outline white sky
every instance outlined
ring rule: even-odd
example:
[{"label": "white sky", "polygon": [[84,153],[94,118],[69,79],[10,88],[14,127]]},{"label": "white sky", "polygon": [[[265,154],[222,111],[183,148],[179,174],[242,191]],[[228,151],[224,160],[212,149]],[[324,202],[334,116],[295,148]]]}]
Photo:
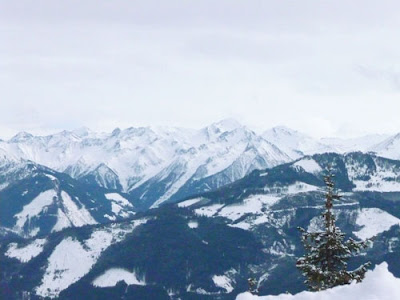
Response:
[{"label": "white sky", "polygon": [[313,136],[339,136],[346,137],[371,133],[400,133],[400,1],[340,0],[287,1],[249,0],[204,0],[198,1],[152,0],[140,1],[98,0],[16,1],[0,0],[0,137],[8,137],[22,130],[38,134],[86,126],[92,129],[110,131],[116,127],[163,125],[198,128],[224,118],[234,118],[251,127],[260,130],[279,125],[285,125]]}]

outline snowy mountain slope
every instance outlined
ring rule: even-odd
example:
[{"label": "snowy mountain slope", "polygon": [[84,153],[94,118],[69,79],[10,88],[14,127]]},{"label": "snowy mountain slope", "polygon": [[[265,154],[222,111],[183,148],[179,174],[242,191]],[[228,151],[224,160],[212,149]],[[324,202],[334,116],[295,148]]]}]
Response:
[{"label": "snowy mountain slope", "polygon": [[94,264],[96,263],[102,252],[112,244],[120,242],[126,234],[131,232],[138,226],[145,223],[147,220],[135,220],[127,230],[120,227],[110,227],[93,231],[90,237],[82,243],[78,240],[70,237],[64,238],[56,247],[48,259],[48,266],[45,272],[40,285],[36,288],[35,293],[40,296],[53,298],[58,296],[61,291],[65,289],[88,273]]},{"label": "snowy mountain slope", "polygon": [[212,128],[206,128],[207,142],[202,144],[192,152],[191,150],[183,156],[183,161],[180,162],[180,166],[184,166],[184,173],[178,174],[178,178],[158,200],[153,205],[153,207],[158,205],[170,199],[178,199],[196,193],[211,190],[232,182],[245,176],[255,169],[261,169],[274,166],[290,160],[287,156],[273,145],[258,136],[254,133],[242,127],[240,127],[228,132],[214,125]]},{"label": "snowy mountain slope", "polygon": [[[194,192],[213,189],[241,178],[256,168],[266,168],[290,161],[289,157],[272,144],[237,122],[232,120],[224,120],[199,130],[193,130],[173,128],[130,128],[123,130],[117,129],[109,134],[92,132],[86,129],[75,131],[64,131],[50,136],[38,137],[25,133],[20,133],[10,140],[0,142],[0,151],[17,159],[30,160],[60,172],[64,172],[76,179],[105,188],[132,193],[137,199],[138,204],[145,208],[158,205],[171,199],[179,192],[180,197]],[[204,179],[208,182],[198,185],[197,182]]]},{"label": "snowy mountain slope", "polygon": [[[335,152],[345,153],[347,152],[358,151],[367,152],[372,150],[370,149],[383,141],[389,137],[388,135],[380,134],[372,134],[356,138],[340,139],[342,138],[324,138],[320,139],[321,143],[328,145],[334,149],[335,149]],[[379,155],[386,157],[386,156],[379,152]]]},{"label": "snowy mountain slope", "polygon": [[[384,192],[391,192],[394,197],[399,193],[393,183],[398,182],[398,162],[366,154],[356,153],[352,153],[345,155],[325,154],[306,157],[294,162],[263,171],[256,171],[239,181],[213,192],[202,194],[200,198],[188,199],[178,205],[194,209],[197,214],[209,216],[228,218],[233,226],[249,230],[254,226],[268,222],[273,226],[280,226],[286,222],[291,213],[295,213],[295,209],[302,209],[319,210],[323,208],[323,193],[321,189],[324,185],[322,178],[325,167],[330,164],[335,166],[338,187],[346,194],[341,203],[336,203],[336,207],[351,210],[351,222],[356,230],[358,225],[367,226],[361,219],[365,212],[362,208],[364,204],[364,197],[368,199]],[[376,178],[380,184],[371,184],[371,178]],[[364,191],[372,191],[377,194],[366,195]],[[387,229],[392,225],[397,224],[396,220],[386,227],[382,226]],[[290,214],[284,218],[282,214]],[[392,211],[398,216],[398,211]],[[366,172],[372,176],[365,176]],[[368,188],[361,189],[361,185]],[[388,184],[393,188],[388,188]],[[379,216],[379,211],[375,216]],[[384,218],[389,221],[388,217]]]},{"label": "snowy mountain slope", "polygon": [[[262,170],[256,170],[231,184],[195,197],[190,197],[177,204],[170,203],[148,211],[138,213],[130,218],[109,223],[65,228],[60,231],[52,231],[55,221],[49,227],[48,234],[26,239],[10,238],[0,243],[0,282],[5,288],[0,291],[10,291],[18,296],[24,291],[33,296],[38,295],[71,299],[93,299],[95,294],[98,299],[123,298],[136,299],[231,299],[248,289],[247,278],[252,277],[257,278],[261,294],[280,294],[288,291],[293,294],[304,290],[303,279],[295,266],[295,259],[303,254],[298,226],[312,230],[318,230],[320,223],[319,219],[324,207],[323,171],[329,164],[333,167],[336,182],[344,197],[336,203],[334,210],[338,224],[346,235],[355,239],[374,237],[371,248],[350,262],[349,268],[370,259],[375,265],[387,260],[391,272],[399,277],[400,229],[400,191],[381,192],[378,185],[371,190],[359,190],[359,181],[367,186],[371,179],[379,177],[381,181],[396,181],[398,162],[373,155],[358,152],[344,155],[330,153],[308,156],[293,162]],[[102,189],[103,198],[97,198],[96,203],[108,204],[111,211],[130,204],[124,194]],[[60,179],[60,187],[74,200],[76,196],[61,179],[63,175],[70,184],[83,184],[82,188],[94,194],[93,186],[72,179],[67,175],[54,172],[53,176]],[[98,224],[105,211],[97,213],[81,193],[78,197]],[[132,230],[132,223],[139,220],[147,220],[142,224]],[[81,263],[76,265],[75,257],[81,257]],[[71,257],[64,257],[67,250]],[[32,270],[39,270],[32,276]],[[49,181],[47,188],[53,187]]]},{"label": "snowy mountain slope", "polygon": [[290,156],[293,160],[301,157],[305,155],[309,155],[317,153],[332,152],[336,152],[334,148],[302,133],[283,126],[278,126],[280,127],[275,127],[264,132],[262,135],[265,139],[276,145],[279,148]]},{"label": "snowy mountain slope", "polygon": [[42,166],[38,165],[33,162],[22,159],[19,159],[7,154],[7,155],[0,151],[1,155],[0,156],[0,190],[1,190],[14,183],[18,181],[32,176],[39,170],[46,170],[46,168]]},{"label": "snowy mountain slope", "polygon": [[[215,299],[232,299],[234,290],[241,291],[246,289],[247,264],[255,263],[261,254],[260,246],[249,233],[205,219],[200,218],[181,209],[171,208],[162,208],[135,219],[104,225],[97,225],[67,229],[62,232],[50,234],[46,239],[33,239],[9,243],[0,248],[0,260],[2,271],[8,274],[5,281],[0,277],[3,288],[0,293],[4,293],[10,290],[9,295],[13,295],[17,298],[24,293],[32,297],[39,296],[63,299],[95,299],[104,299],[128,297],[130,299],[169,299],[168,295],[175,295],[181,299]],[[33,268],[37,270],[34,274],[30,273]],[[12,252],[18,248],[20,252]]]},{"label": "snowy mountain slope", "polygon": [[[223,221],[229,226],[251,232],[263,242],[263,251],[268,257],[268,261],[262,266],[254,269],[258,274],[260,290],[264,294],[275,293],[274,283],[282,290],[302,291],[300,274],[296,271],[294,258],[300,255],[302,248],[296,228],[300,226],[311,230],[321,230],[321,213],[324,209],[323,171],[329,164],[333,167],[337,185],[342,192],[343,198],[335,203],[334,212],[337,218],[337,223],[347,235],[357,239],[374,238],[374,242],[363,258],[378,262],[391,258],[399,245],[397,235],[400,222],[400,193],[395,189],[386,189],[385,182],[399,181],[397,174],[398,162],[368,154],[358,152],[344,155],[332,154],[321,154],[303,158],[297,161],[265,170],[256,171],[234,183],[216,190],[178,203],[179,207],[185,208],[200,216]],[[371,178],[378,177],[382,185],[369,185],[371,179],[365,174],[370,174]],[[360,181],[369,188],[365,190],[359,190]],[[282,273],[292,274],[283,280]],[[356,261],[363,260],[361,255]]]},{"label": "snowy mountain slope", "polygon": [[383,141],[382,142],[370,147],[369,150],[377,153],[382,156],[394,159],[400,159],[400,134],[396,134],[396,135],[389,137]]},{"label": "snowy mountain slope", "polygon": [[[395,155],[389,151],[396,151],[393,149],[400,149],[400,144],[397,146],[388,146],[395,137],[389,137],[388,135],[380,134],[373,134],[355,138],[323,138],[319,139],[310,137],[302,133],[283,126],[279,126],[265,131],[262,135],[265,139],[276,145],[280,149],[289,155],[293,159],[297,159],[305,155],[309,155],[328,152],[343,153],[358,151],[366,152],[371,151],[375,151],[379,155],[384,157],[396,159],[400,157]],[[392,147],[392,150],[385,148]]]},{"label": "snowy mountain slope", "polygon": [[78,227],[87,225],[107,222],[133,216],[135,212],[133,205],[119,194],[115,193],[108,194],[108,190],[96,187],[74,180],[65,174],[59,173],[38,165],[33,165],[31,175],[24,179],[13,182],[0,191],[0,226],[22,236],[32,237],[58,231],[68,227]]},{"label": "snowy mountain slope", "polygon": [[[356,192],[396,193],[400,192],[399,188],[400,178],[400,162],[370,154],[364,154],[360,152],[354,152],[343,155],[331,153],[313,155],[304,157],[291,163],[284,164],[276,167],[264,170],[257,170],[240,180],[212,192],[200,194],[201,198],[197,196],[192,200],[201,199],[201,203],[209,205],[214,205],[216,200],[220,204],[225,204],[229,205],[249,199],[255,195],[270,195],[264,200],[268,202],[272,201],[269,197],[276,197],[280,198],[301,193],[316,192],[324,186],[323,179],[323,174],[328,166],[332,167],[336,176],[336,182],[337,186],[342,192],[352,194]],[[193,201],[194,205],[199,204]],[[205,201],[208,197],[210,201]],[[243,213],[244,208],[240,209]]]}]

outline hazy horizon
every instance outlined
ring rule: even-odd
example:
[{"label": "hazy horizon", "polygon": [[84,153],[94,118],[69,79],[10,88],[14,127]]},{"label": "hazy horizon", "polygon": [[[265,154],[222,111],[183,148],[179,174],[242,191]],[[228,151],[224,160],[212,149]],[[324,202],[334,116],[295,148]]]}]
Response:
[{"label": "hazy horizon", "polygon": [[283,128],[295,131],[301,134],[317,139],[340,139],[347,140],[369,136],[379,135],[384,136],[391,136],[399,133],[378,133],[374,132],[365,134],[350,136],[352,137],[328,136],[316,136],[308,135],[307,133],[300,131],[295,128],[291,128],[284,125],[277,125],[272,127],[266,128],[257,127],[257,128],[248,125],[233,118],[228,118],[219,120],[198,128],[193,127],[171,126],[150,125],[144,126],[115,127],[109,130],[96,130],[91,128],[87,126],[83,126],[75,128],[43,132],[36,133],[25,130],[18,131],[14,134],[7,136],[0,136],[0,138],[6,141],[11,139],[17,135],[21,133],[27,133],[37,137],[53,135],[61,133],[64,131],[71,132],[77,132],[87,130],[90,132],[102,134],[111,134],[115,130],[119,129],[124,130],[131,128],[150,128],[156,130],[165,128],[166,129],[198,130],[200,130],[210,125],[226,121],[232,121],[237,122],[248,129],[253,131],[257,134],[260,135],[269,130],[276,128]]}]

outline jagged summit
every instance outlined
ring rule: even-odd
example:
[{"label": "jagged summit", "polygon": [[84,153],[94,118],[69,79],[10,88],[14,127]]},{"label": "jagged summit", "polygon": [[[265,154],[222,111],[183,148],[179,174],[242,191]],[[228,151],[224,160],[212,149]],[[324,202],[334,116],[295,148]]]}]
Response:
[{"label": "jagged summit", "polygon": [[80,137],[86,137],[90,135],[90,134],[94,132],[93,131],[87,127],[83,126],[85,127],[81,127],[73,130],[70,132]]},{"label": "jagged summit", "polygon": [[266,131],[266,133],[269,132],[271,132],[277,135],[282,134],[292,135],[297,134],[304,135],[297,131],[286,126],[282,125],[278,126],[276,126]]},{"label": "jagged summit", "polygon": [[20,142],[24,142],[33,138],[35,136],[27,132],[23,131],[16,134],[16,135],[9,140],[9,142],[16,143]]},{"label": "jagged summit", "polygon": [[220,121],[213,123],[209,126],[207,127],[211,127],[220,129],[222,132],[227,131],[231,131],[244,126],[245,125],[243,125],[235,119],[231,118],[227,118]]}]

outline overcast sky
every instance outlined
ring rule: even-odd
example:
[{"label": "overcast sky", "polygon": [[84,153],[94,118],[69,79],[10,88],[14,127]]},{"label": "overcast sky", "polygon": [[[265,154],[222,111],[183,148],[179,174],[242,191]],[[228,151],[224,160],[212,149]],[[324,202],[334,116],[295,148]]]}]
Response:
[{"label": "overcast sky", "polygon": [[224,118],[233,118],[257,130],[266,129],[278,125],[285,125],[313,136],[354,136],[369,133],[400,133],[400,1],[339,0],[289,1],[245,0],[241,1],[227,0],[176,1],[172,0],[118,1],[100,0],[16,1],[0,0],[0,137],[6,138],[22,130],[37,134],[42,134],[85,126],[97,130],[111,131],[115,127],[162,125],[198,128]]}]

